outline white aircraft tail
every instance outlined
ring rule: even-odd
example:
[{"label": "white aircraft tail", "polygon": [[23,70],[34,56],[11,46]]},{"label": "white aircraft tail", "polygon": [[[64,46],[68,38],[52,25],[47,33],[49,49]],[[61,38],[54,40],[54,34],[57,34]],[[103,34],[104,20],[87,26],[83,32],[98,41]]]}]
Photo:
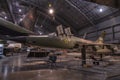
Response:
[{"label": "white aircraft tail", "polygon": [[62,25],[59,25],[55,28],[57,28],[57,33],[59,37],[64,37],[65,36],[64,31]]},{"label": "white aircraft tail", "polygon": [[87,34],[88,33],[84,33],[83,38],[84,40],[86,38]]},{"label": "white aircraft tail", "polygon": [[103,31],[100,36],[96,41],[98,43],[104,43],[104,40],[106,33],[107,32]]},{"label": "white aircraft tail", "polygon": [[64,30],[67,37],[69,37],[73,36],[73,35],[71,31],[70,27],[66,28]]},{"label": "white aircraft tail", "polygon": [[71,31],[70,27],[63,29],[63,26],[62,25],[58,25],[57,28],[57,32],[59,37],[70,37],[74,35],[72,34]]}]

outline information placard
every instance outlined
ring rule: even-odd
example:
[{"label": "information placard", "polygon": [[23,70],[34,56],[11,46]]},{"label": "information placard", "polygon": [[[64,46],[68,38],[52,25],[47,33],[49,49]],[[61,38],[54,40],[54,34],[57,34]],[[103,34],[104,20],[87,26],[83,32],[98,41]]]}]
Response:
[{"label": "information placard", "polygon": [[0,44],[0,55],[3,55],[3,51],[4,45],[2,44]]}]

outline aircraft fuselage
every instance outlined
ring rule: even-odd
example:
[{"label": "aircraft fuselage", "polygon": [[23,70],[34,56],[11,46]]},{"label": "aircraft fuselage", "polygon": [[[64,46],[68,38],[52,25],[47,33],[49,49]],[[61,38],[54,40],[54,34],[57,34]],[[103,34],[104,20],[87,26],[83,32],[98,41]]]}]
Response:
[{"label": "aircraft fuselage", "polygon": [[27,37],[26,39],[28,42],[29,43],[33,45],[43,46],[50,47],[63,48],[73,48],[74,46],[74,42],[73,41],[69,41],[68,38],[64,38],[52,37]]}]

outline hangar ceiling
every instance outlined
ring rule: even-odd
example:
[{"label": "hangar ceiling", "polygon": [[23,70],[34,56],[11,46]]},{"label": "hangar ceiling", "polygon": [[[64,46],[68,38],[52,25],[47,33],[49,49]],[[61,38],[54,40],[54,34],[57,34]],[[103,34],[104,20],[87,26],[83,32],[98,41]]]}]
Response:
[{"label": "hangar ceiling", "polygon": [[109,6],[117,8],[120,8],[120,0],[86,0],[84,1],[88,1],[99,4]]},{"label": "hangar ceiling", "polygon": [[[45,34],[50,33],[55,31],[56,27],[56,26],[61,24],[65,26],[63,27],[71,27],[73,33],[76,35],[79,33],[77,32],[87,27],[93,26],[108,19],[115,17],[120,15],[120,13],[119,9],[106,6],[97,4],[96,3],[92,3],[94,1],[92,0],[57,0],[1,0],[0,3],[0,15],[1,17],[10,21],[16,24],[21,25],[21,23],[30,10],[34,8],[37,12],[33,14],[37,16],[35,20],[34,18],[34,31],[38,33],[42,33]],[[55,11],[54,15],[52,15],[48,14],[48,10],[50,7],[54,9]],[[31,23],[28,24],[31,25]],[[89,1],[93,1],[91,2]],[[23,26],[24,28],[24,25]]]}]

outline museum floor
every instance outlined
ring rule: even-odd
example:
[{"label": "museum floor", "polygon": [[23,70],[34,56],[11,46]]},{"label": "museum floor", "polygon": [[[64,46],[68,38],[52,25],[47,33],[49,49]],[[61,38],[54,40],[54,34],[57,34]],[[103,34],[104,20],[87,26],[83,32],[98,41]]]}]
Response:
[{"label": "museum floor", "polygon": [[104,67],[100,65],[98,66],[87,67],[83,68],[81,65],[81,64],[80,60],[76,59],[73,59],[75,60],[68,58],[70,59],[63,57],[58,57],[57,66],[52,68],[44,61],[48,58],[27,58],[26,55],[20,54],[16,55],[18,56],[12,56],[7,58],[1,59],[0,64],[0,80],[120,80],[120,71],[119,66],[120,68],[119,56],[114,62],[116,63],[111,65]]}]

